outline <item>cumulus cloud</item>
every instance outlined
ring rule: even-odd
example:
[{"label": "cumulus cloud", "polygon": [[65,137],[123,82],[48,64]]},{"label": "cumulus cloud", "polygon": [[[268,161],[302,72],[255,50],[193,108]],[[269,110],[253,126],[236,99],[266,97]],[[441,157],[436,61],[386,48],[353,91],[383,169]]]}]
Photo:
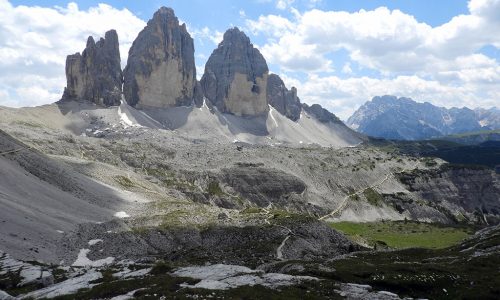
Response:
[{"label": "cumulus cloud", "polygon": [[[410,76],[400,76],[390,79],[382,79],[366,77],[367,76],[343,79],[337,76],[326,76],[322,77],[312,74],[304,81],[284,75],[283,79],[287,86],[297,86],[302,101],[310,104],[318,103],[324,106],[336,114],[342,119],[346,120],[359,105],[370,99],[375,95],[393,95],[401,97],[410,97],[417,101],[428,101],[439,106],[448,106],[449,103],[454,103],[471,107],[475,107],[478,101],[485,101],[486,106],[491,106],[495,104],[495,99],[484,100],[487,95],[483,95],[483,91],[469,85],[461,86],[446,86],[435,80],[426,80],[414,75]],[[457,99],[464,99],[458,103]]]},{"label": "cumulus cloud", "polygon": [[[500,65],[496,60],[479,53],[480,48],[491,45],[500,49],[500,0],[472,0],[468,2],[469,14],[456,16],[443,25],[434,27],[419,21],[413,16],[400,11],[381,7],[370,11],[362,10],[352,13],[341,11],[326,11],[314,9],[301,13],[295,13],[293,19],[273,15],[261,16],[255,20],[248,20],[247,24],[254,34],[267,36],[267,41],[260,48],[268,61],[275,65],[280,65],[282,70],[290,76],[301,78],[297,73],[305,72],[309,75],[305,81],[289,80],[299,86],[299,96],[306,101],[323,103],[345,117],[360,105],[375,95],[390,94],[412,97],[420,101],[428,100],[443,106],[488,106],[496,104],[500,80]],[[340,49],[347,51],[349,58],[340,71],[356,78],[344,79],[327,74],[332,71],[332,56]],[[352,71],[351,64],[356,63],[361,69],[373,70],[382,75],[375,78],[361,76]]]},{"label": "cumulus cloud", "polygon": [[284,10],[291,6],[293,4],[294,0],[277,0],[276,4],[276,8],[282,10]]},{"label": "cumulus cloud", "polygon": [[126,63],[128,50],[140,30],[145,26],[145,22],[138,18],[126,9],[120,10],[105,4],[100,4],[87,10],[80,10],[76,3],[70,3],[65,7],[14,6],[5,0],[0,0],[0,105],[17,106],[37,105],[53,102],[59,99],[66,83],[64,73],[66,55],[80,52],[84,49],[87,37],[92,35],[96,40],[103,36],[105,32],[111,29],[117,30],[120,42],[120,48],[122,64]]}]

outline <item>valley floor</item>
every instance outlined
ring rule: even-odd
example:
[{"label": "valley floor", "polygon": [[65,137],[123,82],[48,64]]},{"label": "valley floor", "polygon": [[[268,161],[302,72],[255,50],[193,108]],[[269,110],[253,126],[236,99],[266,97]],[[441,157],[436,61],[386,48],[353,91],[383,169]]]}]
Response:
[{"label": "valley floor", "polygon": [[[496,224],[500,221],[500,182],[496,173],[486,168],[451,165],[440,159],[404,154],[368,143],[357,145],[354,141],[330,147],[293,141],[287,144],[272,137],[239,132],[246,124],[229,118],[216,135],[206,133],[200,124],[170,122],[170,128],[158,121],[161,116],[131,110],[127,107],[104,109],[77,104],[70,107],[49,106],[21,109],[0,108],[0,205],[0,299],[7,298],[1,291],[17,297],[75,299],[181,298],[243,298],[300,299],[363,298],[396,299],[400,297],[471,298],[475,294],[487,299],[497,292],[498,264],[486,263],[499,257],[498,227],[472,234],[477,229]],[[198,126],[198,137],[187,137],[181,125]],[[212,118],[217,116],[203,108],[181,108]],[[283,120],[275,120],[278,128]]]}]

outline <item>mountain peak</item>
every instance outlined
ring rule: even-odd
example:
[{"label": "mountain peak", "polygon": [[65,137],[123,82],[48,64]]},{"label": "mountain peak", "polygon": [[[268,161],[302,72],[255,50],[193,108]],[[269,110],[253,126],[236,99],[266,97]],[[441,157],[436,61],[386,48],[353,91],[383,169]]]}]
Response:
[{"label": "mountain peak", "polygon": [[205,66],[205,72],[201,80],[201,84],[206,98],[222,112],[243,116],[253,116],[265,114],[268,110],[267,92],[267,79],[269,70],[266,62],[260,51],[253,46],[245,33],[234,27],[225,32],[223,40],[213,52],[209,58]]},{"label": "mountain peak", "polygon": [[429,102],[421,103],[415,101],[409,98],[386,95],[380,97],[378,96],[367,102],[362,106],[348,119],[347,124],[362,133],[376,137],[409,140],[427,139],[441,136],[485,129],[495,129],[500,128],[500,122],[495,120],[492,114],[482,114],[466,108],[447,108],[435,106]]},{"label": "mountain peak", "polygon": [[124,83],[123,92],[127,103],[134,107],[143,108],[147,107],[164,108],[177,106],[190,105],[195,97],[195,91],[197,83],[194,56],[194,45],[193,40],[187,31],[185,25],[180,25],[178,20],[171,8],[161,7],[148,22],[146,27],[140,32],[129,51],[127,65],[124,71]]}]

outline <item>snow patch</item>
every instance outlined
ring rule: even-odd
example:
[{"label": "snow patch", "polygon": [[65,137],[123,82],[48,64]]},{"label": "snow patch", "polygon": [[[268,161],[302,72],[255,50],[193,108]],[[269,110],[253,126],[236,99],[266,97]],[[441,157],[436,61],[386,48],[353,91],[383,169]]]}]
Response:
[{"label": "snow patch", "polygon": [[269,114],[274,123],[276,127],[280,127],[278,125],[278,123],[275,118],[273,114],[274,108],[270,105],[269,104],[270,111],[269,109]]},{"label": "snow patch", "polygon": [[120,218],[128,218],[131,216],[129,215],[125,212],[123,211],[119,211],[120,212],[116,212],[114,215],[115,217]]},{"label": "snow patch", "polygon": [[114,262],[114,257],[108,257],[104,259],[93,261],[87,258],[88,253],[90,253],[91,249],[80,249],[80,251],[76,260],[72,265],[72,266],[79,267],[88,267],[86,266],[95,267],[100,267],[111,264]]},{"label": "snow patch", "polygon": [[94,239],[92,241],[91,239],[88,243],[90,246],[94,245],[98,243],[103,242],[103,240],[101,239]]}]

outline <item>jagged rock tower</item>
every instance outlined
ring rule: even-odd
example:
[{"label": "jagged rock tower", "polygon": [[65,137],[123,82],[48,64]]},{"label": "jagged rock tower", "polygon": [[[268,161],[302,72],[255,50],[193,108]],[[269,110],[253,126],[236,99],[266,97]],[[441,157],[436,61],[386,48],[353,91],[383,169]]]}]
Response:
[{"label": "jagged rock tower", "polygon": [[227,113],[231,113],[240,116],[254,116],[264,114],[268,112],[267,87],[268,67],[264,58],[260,52],[251,44],[249,38],[241,31],[237,28],[233,28],[226,31],[224,35],[223,40],[213,52],[207,62],[205,68],[205,72],[201,80],[201,84],[206,98],[222,112]]},{"label": "jagged rock tower", "polygon": [[121,100],[122,74],[120,63],[120,57],[118,40],[118,36],[116,30],[111,30],[105,33],[105,37],[100,39],[96,44],[92,36],[89,36],[86,47],[83,52],[67,56],[66,63],[66,72],[67,84],[62,99],[65,100],[87,100],[100,105],[108,106],[119,105]]},{"label": "jagged rock tower", "polygon": [[195,97],[198,103],[202,97],[199,85],[197,89],[193,39],[187,31],[185,24],[179,25],[179,21],[171,8],[161,7],[148,22],[146,27],[141,31],[130,49],[127,65],[124,71],[124,84],[123,91],[127,103],[138,108],[154,107],[164,108],[185,105],[190,105]]},{"label": "jagged rock tower", "polygon": [[300,100],[297,96],[297,89],[293,86],[290,91],[286,87],[283,81],[278,75],[274,74],[270,74],[268,78],[267,85],[267,98],[270,105],[274,107],[277,111],[291,120],[296,121],[300,118],[302,107]]}]

